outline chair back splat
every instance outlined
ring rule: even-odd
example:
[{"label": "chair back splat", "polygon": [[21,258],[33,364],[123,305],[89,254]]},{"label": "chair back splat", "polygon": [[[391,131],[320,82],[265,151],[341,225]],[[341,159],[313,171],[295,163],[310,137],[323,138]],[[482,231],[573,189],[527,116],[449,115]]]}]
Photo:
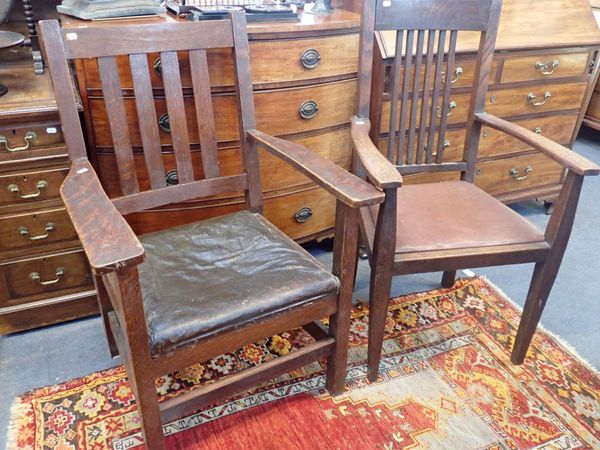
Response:
[{"label": "chair back splat", "polygon": [[[464,179],[472,180],[479,134],[474,123],[474,113],[483,111],[498,24],[501,0],[462,0],[450,2],[435,0],[365,0],[360,48],[364,49],[373,43],[373,31],[396,31],[394,62],[389,74],[389,87],[384,95],[389,101],[390,106],[388,142],[383,154],[404,174],[433,171],[461,171]],[[454,63],[459,32],[480,33],[480,41],[476,62],[475,78],[467,116],[467,134],[462,161],[444,161],[444,150],[447,145],[446,133],[457,104],[452,98],[451,90],[456,78]],[[371,81],[372,52],[362,50],[361,55],[359,82],[359,117],[368,118]]]},{"label": "chair back splat", "polygon": [[[112,139],[122,196],[111,199],[120,213],[127,214],[178,202],[224,193],[245,192],[247,208],[260,213],[262,204],[256,145],[246,144],[246,130],[255,128],[254,109],[245,15],[232,13],[231,20],[219,20],[205,24],[202,30],[190,23],[160,23],[144,26],[145,38],[140,39],[139,25],[111,27],[107,26],[81,28],[76,31],[62,31],[56,21],[41,22],[45,40],[51,47],[48,60],[57,96],[57,103],[71,160],[86,158],[83,135],[77,115],[76,100],[69,76],[67,60],[94,58],[97,62],[102,87],[108,126]],[[217,140],[206,49],[231,47],[235,63],[234,71],[238,101],[239,129],[242,165],[242,173],[224,175],[220,174]],[[187,105],[182,87],[179,61],[183,53],[189,59],[193,105]],[[164,89],[160,91],[153,89],[150,72],[157,67],[152,63],[157,52],[159,56]],[[168,114],[159,118],[155,108],[155,96],[164,96]],[[176,176],[166,177],[165,154],[175,161]],[[169,149],[161,141],[161,128],[170,134],[172,144]],[[122,80],[131,78],[132,90],[123,89]],[[131,136],[139,136],[140,149],[133,145]],[[116,58],[128,58],[128,64],[124,64]],[[135,108],[126,108],[130,102],[135,103]]]}]

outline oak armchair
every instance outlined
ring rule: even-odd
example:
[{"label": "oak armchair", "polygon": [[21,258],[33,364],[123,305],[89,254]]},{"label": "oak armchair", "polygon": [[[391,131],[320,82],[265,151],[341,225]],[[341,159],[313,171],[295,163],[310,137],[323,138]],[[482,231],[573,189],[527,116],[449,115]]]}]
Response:
[{"label": "oak armchair", "polygon": [[[600,168],[586,159],[542,136],[484,112],[484,105],[501,8],[501,0],[454,0],[451,8],[445,0],[365,0],[362,15],[358,111],[352,121],[355,173],[385,192],[385,203],[361,210],[361,228],[371,267],[368,369],[369,378],[375,381],[378,372],[392,277],[402,274],[443,271],[442,286],[453,285],[457,269],[509,264],[536,263],[511,357],[512,363],[519,364],[523,362],[559,268],[570,233],[584,176],[599,174]],[[482,124],[499,130],[523,141],[566,168],[564,184],[545,232],[540,231],[525,219],[474,185],[475,166]],[[478,32],[480,37],[466,129],[464,152],[462,161],[446,161],[443,151],[448,118],[451,113],[452,70],[459,31]],[[373,33],[378,30],[396,30],[396,56],[391,72],[389,135],[387,149],[380,151],[369,139]],[[402,176],[422,172],[460,172],[460,180],[404,186]]]},{"label": "oak armchair", "polygon": [[[333,395],[343,391],[345,375],[359,209],[383,201],[383,192],[306,149],[256,130],[245,14],[233,13],[228,20],[189,23],[119,26],[118,34],[107,24],[63,32],[56,21],[41,21],[42,35],[72,167],[60,191],[94,273],[102,315],[111,352],[122,357],[135,396],[147,446],[152,449],[165,448],[161,423],[326,356],[327,360],[327,387]],[[258,146],[287,161],[337,198],[333,274],[261,216],[262,198],[258,167]],[[268,362],[159,403],[155,387],[155,378],[302,325],[314,336],[315,342]],[[123,195],[109,200],[88,159],[67,62],[79,58],[97,58]],[[205,48],[233,48],[243,172],[238,175],[221,176]],[[136,237],[123,216],[167,204],[231,192],[243,192],[248,210]],[[148,54],[159,51],[179,184],[167,186],[149,72]],[[116,61],[117,54],[129,58],[139,130],[143,145],[143,159],[152,188],[141,191],[130,138],[132,130],[126,115],[121,80]],[[190,62],[196,116],[200,132],[201,168],[192,165],[190,146],[177,52],[186,52]],[[328,315],[331,324],[327,332],[310,324]]]}]

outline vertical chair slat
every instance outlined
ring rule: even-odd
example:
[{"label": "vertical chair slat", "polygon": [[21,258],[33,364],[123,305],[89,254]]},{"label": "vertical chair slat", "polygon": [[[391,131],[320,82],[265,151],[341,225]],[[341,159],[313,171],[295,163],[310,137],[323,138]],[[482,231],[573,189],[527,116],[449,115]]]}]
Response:
[{"label": "vertical chair slat", "polygon": [[[413,73],[414,71],[411,106],[408,135],[407,154],[407,163],[410,164],[418,163],[418,158],[414,161],[415,150],[414,152],[415,130],[417,126],[418,106],[420,87],[420,73],[423,56],[424,38],[424,30],[418,30],[417,41]],[[419,155],[418,150],[416,155]]]},{"label": "vertical chair slat", "polygon": [[186,183],[194,181],[194,175],[190,149],[185,107],[184,102],[177,53],[173,51],[161,53],[162,74],[170,126],[177,169],[178,179],[180,183]]},{"label": "vertical chair slat", "polygon": [[[408,97],[410,86],[410,81],[412,58],[414,38],[414,30],[407,30],[407,35],[405,52],[403,81],[402,92],[402,97],[399,127],[398,152],[397,165],[405,165],[404,147],[406,124],[406,118],[408,106]],[[396,54],[396,58],[398,58],[398,48]]]},{"label": "vertical chair slat", "polygon": [[435,133],[437,121],[437,109],[439,102],[439,96],[442,79],[443,56],[444,56],[446,36],[446,30],[440,30],[438,38],[436,65],[434,80],[434,84],[430,111],[429,130],[427,145],[426,163],[431,163],[435,149]]},{"label": "vertical chair slat", "polygon": [[146,165],[149,177],[150,184],[152,189],[166,187],[165,170],[162,156],[160,138],[150,76],[149,72],[147,54],[133,54],[129,56],[136,107]]},{"label": "vertical chair slat", "polygon": [[121,187],[123,194],[127,195],[139,192],[139,187],[136,168],[130,141],[128,123],[121,88],[117,64],[115,56],[98,57],[98,64],[109,124],[111,132],[118,169]]},{"label": "vertical chair slat", "polygon": [[[423,151],[426,145],[425,140],[425,135],[427,127],[427,113],[429,110],[429,85],[431,81],[431,76],[433,61],[433,53],[435,41],[435,30],[430,30],[428,34],[425,69],[423,87],[423,94],[421,104],[421,111],[419,125],[419,130],[417,148],[416,163],[423,163]],[[430,160],[425,162],[430,164]]]},{"label": "vertical chair slat", "polygon": [[199,50],[190,50],[189,55],[190,65],[190,69],[192,76],[192,82],[201,149],[201,154],[204,173],[205,178],[214,178],[219,177],[220,173],[217,152],[217,144],[212,101],[206,52],[203,48]]},{"label": "vertical chair slat", "polygon": [[388,159],[393,163],[396,152],[395,145],[396,144],[398,120],[398,105],[400,86],[400,70],[402,63],[402,48],[404,31],[398,30],[396,37],[396,55],[392,71],[392,81],[391,106],[388,145]]},{"label": "vertical chair slat", "polygon": [[440,128],[438,136],[436,162],[441,163],[443,158],[445,135],[448,115],[451,111],[449,110],[450,100],[452,75],[451,71],[454,63],[458,31],[452,29],[450,36],[450,44],[447,58],[444,93],[442,106]]}]

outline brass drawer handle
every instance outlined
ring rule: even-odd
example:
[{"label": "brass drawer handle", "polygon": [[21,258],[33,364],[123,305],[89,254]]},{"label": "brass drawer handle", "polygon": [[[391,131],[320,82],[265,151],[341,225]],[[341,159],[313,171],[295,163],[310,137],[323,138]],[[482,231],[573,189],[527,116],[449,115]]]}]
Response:
[{"label": "brass drawer handle", "polygon": [[158,124],[160,129],[167,133],[171,132],[169,116],[168,113],[164,113],[159,117],[158,122]]},{"label": "brass drawer handle", "polygon": [[56,269],[56,273],[55,271],[56,278],[51,280],[42,281],[41,278],[40,274],[37,272],[32,272],[29,274],[29,278],[35,282],[39,283],[42,286],[46,286],[55,284],[59,282],[61,278],[65,273],[65,269],[61,267],[61,268]]},{"label": "brass drawer handle", "polygon": [[[460,66],[459,66],[455,69],[453,77],[450,81],[451,85],[457,82],[464,72],[462,67]],[[444,71],[441,74],[443,83],[446,83],[446,75]]]},{"label": "brass drawer handle", "polygon": [[307,69],[314,69],[320,64],[321,56],[317,49],[308,49],[303,52],[300,58],[301,65]]},{"label": "brass drawer handle", "polygon": [[545,91],[543,95],[544,99],[545,100],[536,102],[536,95],[532,93],[529,93],[526,100],[534,106],[537,107],[544,105],[551,98],[551,94],[549,91]]},{"label": "brass drawer handle", "polygon": [[31,143],[37,139],[37,134],[32,131],[27,131],[24,136],[25,145],[16,147],[10,147],[8,141],[6,137],[0,134],[0,145],[4,145],[7,151],[12,152],[16,152],[25,150],[29,149]]},{"label": "brass drawer handle", "polygon": [[28,227],[22,226],[18,230],[20,235],[26,237],[31,241],[35,241],[45,239],[49,236],[50,232],[54,231],[56,226],[52,223],[50,222],[45,225],[44,229],[46,233],[41,235],[33,236],[30,235]]},{"label": "brass drawer handle", "polygon": [[177,170],[171,170],[166,173],[165,179],[167,186],[171,186],[179,184],[178,175],[178,174]]},{"label": "brass drawer handle", "polygon": [[[455,101],[451,101],[449,104],[449,110],[446,115],[446,116],[450,116],[453,110],[457,108],[457,104]],[[441,118],[442,116],[441,112],[441,108],[438,106],[436,111],[438,112],[436,114],[438,118]]]},{"label": "brass drawer handle", "polygon": [[154,60],[153,65],[153,69],[157,75],[162,76],[162,63],[160,57],[158,57]]},{"label": "brass drawer handle", "polygon": [[[448,148],[451,144],[450,140],[446,139],[445,138],[443,145],[443,149],[444,149]],[[437,155],[437,151],[436,151],[432,153],[432,157],[436,157]],[[428,145],[424,145],[425,152],[426,151],[428,150]]]},{"label": "brass drawer handle", "polygon": [[294,217],[297,223],[304,223],[311,219],[312,215],[312,209],[309,207],[302,207],[296,212]]},{"label": "brass drawer handle", "polygon": [[533,132],[539,135],[542,135],[542,131],[541,127],[538,127],[534,128]]},{"label": "brass drawer handle", "polygon": [[319,110],[318,104],[314,100],[310,100],[303,102],[299,109],[299,113],[302,119],[308,120],[314,118],[317,114]]},{"label": "brass drawer handle", "polygon": [[552,75],[555,71],[555,70],[559,65],[560,64],[559,60],[554,60],[552,61],[538,61],[535,63],[535,67],[539,72],[540,74],[545,75]]},{"label": "brass drawer handle", "polygon": [[32,193],[28,194],[21,194],[19,186],[16,184],[10,184],[7,188],[11,193],[16,194],[22,199],[28,199],[35,198],[41,195],[42,191],[48,188],[48,184],[46,180],[41,180],[36,183],[36,191]]},{"label": "brass drawer handle", "polygon": [[509,174],[517,181],[521,181],[527,179],[528,175],[533,172],[533,168],[530,164],[525,169],[524,171],[524,175],[519,175],[520,172],[519,169],[515,168],[510,169]]}]

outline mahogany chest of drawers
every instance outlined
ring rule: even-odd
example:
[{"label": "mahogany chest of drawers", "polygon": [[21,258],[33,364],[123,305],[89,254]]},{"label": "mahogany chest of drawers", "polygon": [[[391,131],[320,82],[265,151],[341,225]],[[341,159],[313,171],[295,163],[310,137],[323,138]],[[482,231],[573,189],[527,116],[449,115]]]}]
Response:
[{"label": "mahogany chest of drawers", "polygon": [[[358,50],[359,15],[338,9],[333,15],[325,17],[303,15],[299,23],[253,23],[248,26],[258,129],[298,142],[347,169],[351,168],[351,146],[349,136],[349,121],[354,112]],[[330,234],[334,225],[335,199],[286,164],[261,151],[260,162],[265,216],[291,237],[303,241]],[[96,59],[77,60],[76,73],[85,115],[90,157],[108,194],[113,197],[121,195],[112,143]],[[220,49],[207,52],[213,104],[216,115],[216,130],[222,174],[240,173],[241,163],[231,54]],[[188,202],[131,215],[127,219],[136,233],[140,234],[241,209],[245,206],[243,196],[233,194],[202,201]],[[171,141],[170,128],[162,83],[160,58],[152,54],[149,59],[164,162],[168,182],[177,183]],[[141,189],[149,189],[148,176],[144,166],[128,61],[123,58],[119,60],[121,82],[137,165]],[[197,174],[202,177],[200,148],[187,55],[179,54],[185,105],[189,108],[188,127]],[[103,26],[97,23],[85,23],[64,17],[62,26],[71,30],[79,26]],[[178,19],[168,16],[153,20],[173,21]]]},{"label": "mahogany chest of drawers", "polygon": [[[572,146],[580,126],[595,82],[600,35],[587,0],[572,0],[567,8],[564,1],[554,0],[535,2],[521,0],[504,0],[495,54],[485,108],[490,113],[519,124],[566,146]],[[559,193],[563,172],[560,166],[526,145],[495,130],[484,128],[481,136],[475,184],[506,203],[535,198],[550,201]],[[462,158],[468,103],[474,72],[474,53],[478,42],[469,32],[459,33],[456,62],[450,70],[453,75],[451,105],[452,110],[448,118],[449,130],[446,134],[445,161],[455,161]],[[372,137],[382,150],[388,139],[390,104],[387,94],[390,82],[389,72],[395,52],[395,34],[381,31],[377,36],[374,73],[375,80],[373,96],[378,102],[371,112]],[[458,178],[459,174],[450,172],[445,174],[415,175],[405,177],[407,182],[415,182]]]},{"label": "mahogany chest of drawers", "polygon": [[24,65],[9,65],[0,67],[0,79],[9,87],[9,93],[0,98],[0,334],[33,328],[97,313],[97,304],[93,281],[84,252],[81,248],[76,233],[60,198],[59,188],[70,167],[48,74],[36,75],[30,62]]}]

